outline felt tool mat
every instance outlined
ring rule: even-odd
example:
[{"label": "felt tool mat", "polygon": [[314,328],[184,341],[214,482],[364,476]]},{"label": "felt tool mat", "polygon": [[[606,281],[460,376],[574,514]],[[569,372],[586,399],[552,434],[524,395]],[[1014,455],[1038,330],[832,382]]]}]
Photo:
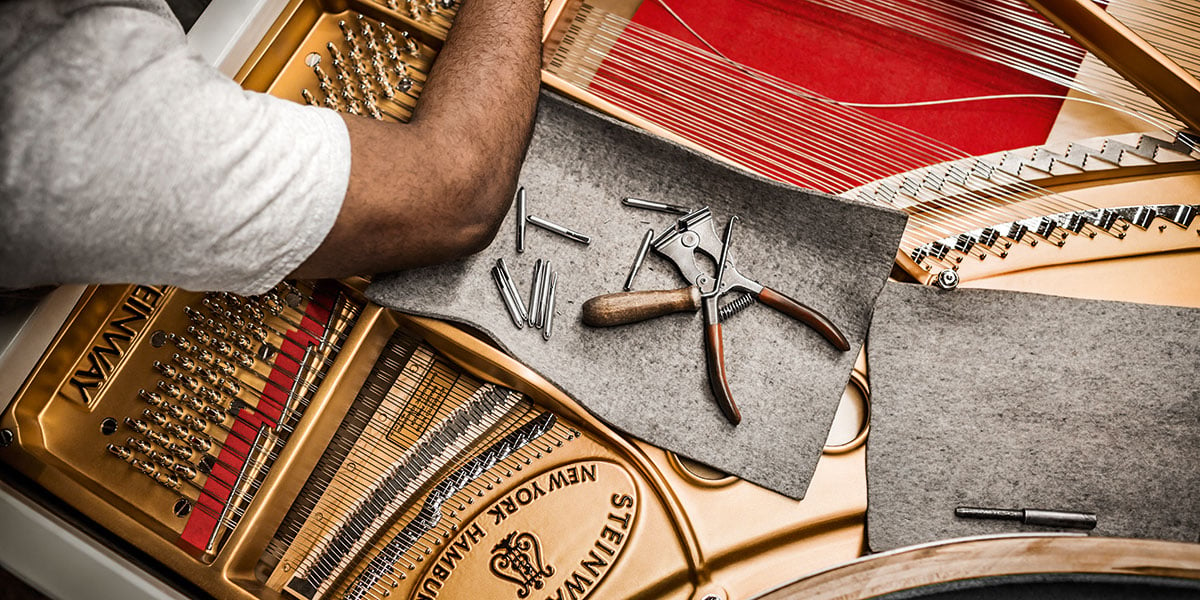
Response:
[{"label": "felt tool mat", "polygon": [[[795,498],[803,497],[867,328],[874,302],[890,269],[906,218],[900,213],[778,184],[729,168],[673,144],[544,93],[521,181],[528,193],[528,212],[592,236],[587,246],[529,226],[524,254],[515,252],[515,209],[511,210],[493,244],[480,254],[449,264],[381,277],[367,292],[373,300],[401,311],[466,323],[482,331],[608,423],[639,438]],[[824,313],[841,328],[853,348],[840,353],[811,329],[763,305],[751,306],[724,323],[725,358],[730,386],[744,420],[732,427],[719,411],[707,384],[701,313],[678,313],[632,325],[596,329],[581,324],[581,306],[590,297],[620,291],[644,232],[651,227],[657,233],[673,225],[677,216],[621,206],[625,195],[712,210],[719,236],[729,216],[739,215],[730,254],[739,272]],[[535,259],[549,259],[558,276],[553,338],[544,342],[540,330],[514,328],[489,271],[497,258],[504,258],[527,305]],[[650,251],[633,289],[676,289],[685,285],[672,263]]]},{"label": "felt tool mat", "polygon": [[879,297],[868,346],[872,394],[872,424],[868,442],[869,544],[876,551],[952,537],[1051,529],[1004,521],[956,519],[955,506],[1071,510],[1097,513],[1098,523],[1093,535],[1158,538],[1195,542],[1200,531],[1200,354],[1200,309],[1075,299],[1015,292],[963,289],[947,292],[928,287],[889,282]]}]

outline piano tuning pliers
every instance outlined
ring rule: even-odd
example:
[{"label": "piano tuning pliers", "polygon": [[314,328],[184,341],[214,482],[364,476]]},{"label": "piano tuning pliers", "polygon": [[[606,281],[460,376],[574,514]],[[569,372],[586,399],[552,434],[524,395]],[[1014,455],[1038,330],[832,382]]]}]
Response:
[{"label": "piano tuning pliers", "polygon": [[[588,300],[583,307],[583,321],[591,326],[609,326],[632,323],[675,312],[703,309],[707,369],[710,386],[722,412],[732,424],[740,423],[740,414],[728,385],[724,362],[721,321],[757,300],[811,327],[840,351],[849,351],[849,344],[842,332],[823,314],[781,293],[746,277],[738,271],[729,255],[733,226],[738,217],[732,217],[726,227],[724,239],[718,236],[709,208],[702,208],[678,219],[674,226],[656,237],[651,243],[654,250],[672,261],[689,285],[681,289],[626,292],[605,295]],[[706,255],[716,266],[717,272],[711,275],[697,262],[697,254]],[[742,295],[722,306],[719,301],[721,297],[736,292]]]}]

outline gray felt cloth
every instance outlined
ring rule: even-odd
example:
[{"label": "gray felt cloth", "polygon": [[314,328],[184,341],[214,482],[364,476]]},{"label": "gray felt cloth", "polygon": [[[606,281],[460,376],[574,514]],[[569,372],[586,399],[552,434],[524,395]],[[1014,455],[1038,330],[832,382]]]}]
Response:
[{"label": "gray felt cloth", "polygon": [[[874,302],[888,273],[906,221],[903,214],[771,182],[733,169],[549,95],[543,95],[532,144],[520,179],[528,194],[529,212],[592,236],[588,247],[530,226],[525,253],[515,252],[515,210],[510,213],[493,245],[478,255],[451,264],[396,274],[377,281],[367,292],[375,301],[402,311],[470,324],[494,338],[502,347],[552,381],[606,422],[642,439],[795,498],[803,497],[868,324]],[[821,311],[842,329],[853,348],[839,353],[811,329],[767,307],[756,305],[731,318],[724,328],[725,354],[731,389],[744,417],[739,427],[728,425],[707,386],[701,314],[681,313],[623,327],[596,329],[581,324],[581,305],[591,297],[620,290],[646,228],[660,232],[675,221],[671,215],[624,207],[619,201],[627,195],[713,210],[719,232],[731,214],[741,216],[734,235],[732,257],[740,272]],[[509,319],[488,269],[503,256],[527,302],[535,259],[549,259],[558,274],[557,309],[553,338],[546,343],[538,330],[517,330]],[[685,284],[670,262],[651,251],[637,277],[634,289],[675,289]]]},{"label": "gray felt cloth", "polygon": [[960,289],[949,293],[928,287],[889,282],[878,300],[868,350],[872,387],[872,425],[868,444],[869,544],[876,551],[952,537],[1049,529],[1001,521],[961,520],[952,516],[955,506],[1076,510],[1099,515],[1094,535],[1155,538],[1196,542],[1200,528],[1200,309],[1075,299],[1006,291]]}]

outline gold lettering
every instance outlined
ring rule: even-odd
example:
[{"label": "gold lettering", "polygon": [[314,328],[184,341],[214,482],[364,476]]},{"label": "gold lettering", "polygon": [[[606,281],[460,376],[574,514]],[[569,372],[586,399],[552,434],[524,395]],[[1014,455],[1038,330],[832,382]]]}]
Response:
[{"label": "gold lettering", "polygon": [[595,482],[596,480],[596,467],[595,463],[590,465],[583,465],[579,468],[582,476],[582,480],[586,481],[589,480]]},{"label": "gold lettering", "polygon": [[567,473],[567,477],[570,483],[573,484],[578,483],[579,481],[578,471],[576,466],[572,466],[566,469]]},{"label": "gold lettering", "polygon": [[625,535],[613,529],[606,524],[600,535],[601,539],[607,539],[613,542],[617,545],[621,544],[624,536]]},{"label": "gold lettering", "polygon": [[586,590],[593,582],[577,572],[573,571],[571,580],[565,582],[565,586],[572,600],[576,600],[586,595]]},{"label": "gold lettering", "polygon": [[630,518],[630,513],[625,513],[624,516],[620,517],[613,513],[609,513],[608,518],[610,520],[621,523],[623,529],[628,529],[629,522]]},{"label": "gold lettering", "polygon": [[559,488],[569,485],[565,477],[561,471],[550,474],[549,482],[549,490],[553,491]]},{"label": "gold lettering", "polygon": [[598,578],[601,573],[600,567],[605,567],[609,564],[596,554],[594,550],[589,551],[589,556],[592,560],[585,558],[580,561],[580,565],[589,572],[593,576]]},{"label": "gold lettering", "polygon": [[470,537],[472,544],[478,544],[479,540],[486,536],[486,531],[476,522],[470,529],[465,532],[468,537]]},{"label": "gold lettering", "polygon": [[433,577],[437,578],[440,581],[444,581],[451,575],[450,571],[440,564],[434,566],[431,572]]}]

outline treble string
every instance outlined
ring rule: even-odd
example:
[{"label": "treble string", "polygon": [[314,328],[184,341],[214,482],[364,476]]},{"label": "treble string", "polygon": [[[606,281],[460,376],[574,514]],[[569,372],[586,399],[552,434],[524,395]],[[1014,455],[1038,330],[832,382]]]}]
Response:
[{"label": "treble string", "polygon": [[[813,164],[804,166],[799,182],[795,176],[781,178],[836,194],[879,178],[881,165],[894,174],[936,162],[967,158],[966,154],[912,132],[902,130],[859,111],[838,110],[833,101],[761,73],[747,78],[742,65],[735,71],[692,46],[608,14],[596,19],[589,12],[585,23],[575,22],[573,40],[591,40],[596,47],[610,47],[608,54],[591,49],[575,52],[559,51],[550,68],[574,84],[621,104],[636,104],[638,108],[711,144],[746,149],[739,139],[751,135],[755,147],[771,151],[772,157],[764,157],[763,151],[751,152],[753,169],[778,176],[779,168],[794,175],[797,168],[785,169],[799,157]],[[937,198],[947,206],[934,217],[913,209],[914,232],[936,233],[946,237],[958,232],[945,228],[946,223],[962,228],[959,232],[998,222],[1028,217],[1012,210],[1011,203],[998,201],[995,195],[965,188],[954,198]],[[1051,194],[1011,175],[992,169],[995,182],[1022,198],[1044,197],[1042,204],[1064,212],[1092,208],[1085,204]],[[860,149],[846,147],[846,132],[904,151],[870,155],[868,162],[847,160],[863,156]],[[760,100],[765,91],[761,80],[769,81],[772,87],[789,87],[787,95],[766,95],[767,102],[740,102],[741,98]],[[788,124],[805,137],[815,135],[813,144],[798,143],[795,134],[773,132],[771,125]],[[681,107],[698,102],[711,113],[699,117],[680,117]],[[814,174],[813,166],[840,165],[833,169],[835,177]],[[718,82],[726,93],[714,105],[713,83]],[[905,164],[894,159],[898,156],[918,157],[922,160]],[[805,117],[808,122],[797,125],[797,117]],[[981,215],[991,215],[992,221],[980,220]]]}]

